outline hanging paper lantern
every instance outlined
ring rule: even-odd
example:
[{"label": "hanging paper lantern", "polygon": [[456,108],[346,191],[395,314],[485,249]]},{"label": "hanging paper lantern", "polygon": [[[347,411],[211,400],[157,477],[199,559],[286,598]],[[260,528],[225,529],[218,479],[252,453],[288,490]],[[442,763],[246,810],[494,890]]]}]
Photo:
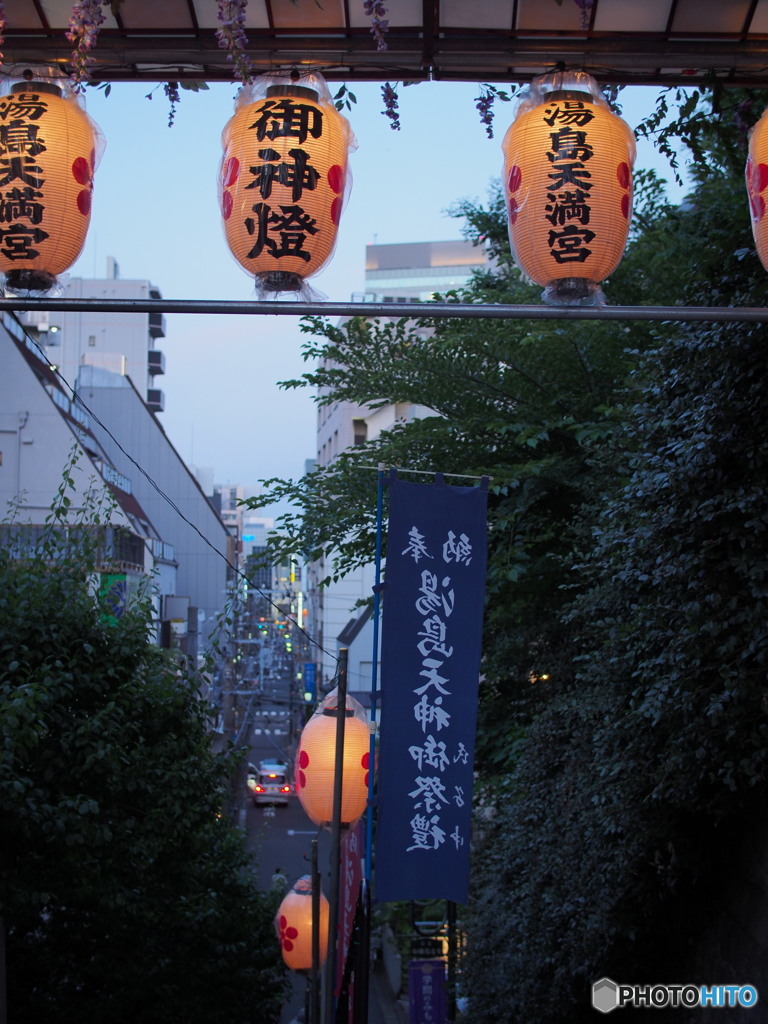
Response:
[{"label": "hanging paper lantern", "polygon": [[766,218],[766,190],[768,190],[768,108],[751,130],[749,138],[748,157],[746,168],[746,181],[752,229],[757,251],[764,268],[768,269],[768,224]]},{"label": "hanging paper lantern", "polygon": [[[332,822],[336,752],[336,736],[338,717],[338,690],[334,689],[318,707],[303,729],[296,757],[294,779],[297,795],[308,816],[317,825],[328,826]],[[368,794],[370,735],[362,706],[352,697],[347,694],[344,735],[342,781],[341,824],[348,828],[360,818],[366,809]]]},{"label": "hanging paper lantern", "polygon": [[[284,961],[291,970],[310,970],[312,965],[312,881],[309,874],[301,877],[288,892],[279,906],[274,922]],[[319,967],[326,959],[328,939],[329,902],[320,890],[318,931],[319,949]]]},{"label": "hanging paper lantern", "polygon": [[0,96],[0,267],[10,291],[48,291],[56,282],[58,276],[72,265],[82,251],[90,221],[94,170],[102,147],[101,135],[68,85],[35,80],[13,83],[9,93]]},{"label": "hanging paper lantern", "polygon": [[627,240],[632,208],[632,169],[636,152],[635,138],[629,126],[612,112],[593,78],[582,73],[555,73],[534,80],[503,140],[505,189],[510,241],[516,262],[525,275],[544,288],[543,300],[552,304],[593,304],[603,300],[599,284],[619,265]]},{"label": "hanging paper lantern", "polygon": [[348,153],[356,144],[347,121],[334,107],[323,77],[312,73],[297,84],[269,76],[239,92],[234,114],[222,133],[223,156],[220,170],[219,197],[225,235],[234,257],[255,278],[259,294],[310,291],[304,282],[327,263],[335,246],[340,218],[349,184]]}]

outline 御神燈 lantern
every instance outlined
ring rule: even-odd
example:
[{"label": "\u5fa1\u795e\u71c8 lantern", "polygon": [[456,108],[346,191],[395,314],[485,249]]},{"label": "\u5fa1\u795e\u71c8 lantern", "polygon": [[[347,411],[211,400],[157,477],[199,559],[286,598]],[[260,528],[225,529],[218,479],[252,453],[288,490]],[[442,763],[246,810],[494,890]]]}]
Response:
[{"label": "\u5fa1\u795e\u71c8 lantern", "polygon": [[[283,899],[276,914],[274,923],[284,961],[291,970],[310,970],[312,966],[312,938],[313,934],[312,903],[312,881],[310,876],[304,875],[294,884]],[[319,967],[324,963],[327,954],[328,938],[329,902],[321,890],[319,896],[319,916],[318,927]]]},{"label": "\u5fa1\u795e\u71c8 lantern", "polygon": [[535,79],[522,101],[503,141],[505,194],[512,251],[519,268],[532,280],[544,288],[543,300],[552,304],[594,304],[602,301],[601,283],[618,266],[626,246],[632,209],[632,172],[636,150],[634,135],[628,125],[611,111],[594,78],[584,73],[560,72]]},{"label": "\u5fa1\u795e\u71c8 lantern", "polygon": [[766,190],[768,190],[768,108],[751,130],[749,137],[748,158],[746,166],[746,181],[752,229],[758,255],[764,267],[768,270],[768,218],[766,218]]},{"label": "\u5fa1\u795e\u71c8 lantern", "polygon": [[90,221],[94,171],[103,146],[102,134],[84,111],[77,96],[62,78],[55,81],[27,80],[11,84],[10,91],[0,97],[0,266],[8,290],[14,292],[46,292],[56,284],[58,276],[72,265],[82,251]]},{"label": "\u5fa1\u795e\u71c8 lantern", "polygon": [[235,259],[255,277],[258,295],[289,292],[312,295],[305,280],[325,266],[335,247],[339,222],[350,182],[348,153],[356,144],[347,120],[335,109],[323,77],[313,73],[295,81],[266,76],[238,93],[234,114],[222,132],[223,155],[220,169],[219,198],[226,240]]},{"label": "\u5fa1\u795e\u71c8 lantern", "polygon": [[[334,689],[318,707],[303,729],[295,761],[294,781],[297,795],[308,816],[317,825],[328,826],[332,823],[335,771],[337,722],[339,714],[338,701],[338,689]],[[353,697],[347,695],[344,728],[341,815],[340,824],[345,827],[350,826],[361,817],[367,807],[369,774],[370,734],[362,707]]]}]

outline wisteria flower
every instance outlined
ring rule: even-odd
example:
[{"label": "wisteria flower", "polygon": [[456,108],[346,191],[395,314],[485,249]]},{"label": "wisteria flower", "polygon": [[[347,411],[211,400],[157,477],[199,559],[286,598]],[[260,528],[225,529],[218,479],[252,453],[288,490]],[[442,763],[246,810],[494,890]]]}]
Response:
[{"label": "wisteria flower", "polygon": [[588,29],[594,0],[574,0],[575,3],[579,8],[581,12],[580,23],[580,28],[584,30]]},{"label": "wisteria flower", "polygon": [[93,60],[91,53],[96,44],[100,29],[105,20],[102,8],[102,0],[76,0],[73,7],[66,39],[75,46],[72,55],[72,71],[71,78],[76,92],[83,92],[86,84],[91,78],[90,70]]},{"label": "wisteria flower", "polygon": [[256,72],[255,67],[245,52],[248,42],[245,27],[246,12],[248,0],[217,0],[217,17],[222,26],[216,30],[216,36],[220,47],[228,49],[227,60],[233,63],[235,76],[245,85],[252,83]]},{"label": "wisteria flower", "polygon": [[[4,47],[5,39],[5,34],[7,27],[7,21],[4,3],[0,0],[0,48]],[[0,51],[0,65],[3,61],[3,53]]]},{"label": "wisteria flower", "polygon": [[371,26],[370,30],[373,35],[377,45],[377,50],[382,51],[387,50],[386,35],[389,27],[387,9],[382,0],[363,0],[365,12],[371,21]]},{"label": "wisteria flower", "polygon": [[392,122],[390,126],[393,130],[400,130],[398,99],[397,93],[390,83],[386,83],[382,87],[381,91],[385,106],[383,112]]}]

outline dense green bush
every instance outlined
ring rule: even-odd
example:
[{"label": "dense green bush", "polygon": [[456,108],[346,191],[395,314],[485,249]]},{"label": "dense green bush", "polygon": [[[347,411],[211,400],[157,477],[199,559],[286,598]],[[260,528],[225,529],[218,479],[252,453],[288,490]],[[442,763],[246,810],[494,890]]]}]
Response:
[{"label": "dense green bush", "polygon": [[197,681],[149,641],[151,618],[148,603],[139,597],[117,621],[94,592],[90,512],[74,530],[68,520],[65,485],[38,546],[18,556],[19,529],[6,524],[0,551],[0,911],[6,933],[9,1019],[16,1024],[97,1021],[101,1024],[215,1024],[259,1024],[277,1019],[284,990],[284,972],[272,926],[273,900],[259,892],[243,836],[223,814],[232,758],[211,753],[207,707],[197,694]]}]

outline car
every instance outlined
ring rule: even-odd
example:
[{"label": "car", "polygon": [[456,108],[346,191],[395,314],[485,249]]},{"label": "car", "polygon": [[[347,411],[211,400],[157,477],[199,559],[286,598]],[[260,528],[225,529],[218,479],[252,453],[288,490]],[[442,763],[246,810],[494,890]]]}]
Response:
[{"label": "car", "polygon": [[275,805],[286,806],[290,797],[294,792],[293,787],[288,777],[287,765],[281,762],[271,761],[262,761],[257,768],[250,763],[247,780],[247,784],[254,806],[267,805]]}]

